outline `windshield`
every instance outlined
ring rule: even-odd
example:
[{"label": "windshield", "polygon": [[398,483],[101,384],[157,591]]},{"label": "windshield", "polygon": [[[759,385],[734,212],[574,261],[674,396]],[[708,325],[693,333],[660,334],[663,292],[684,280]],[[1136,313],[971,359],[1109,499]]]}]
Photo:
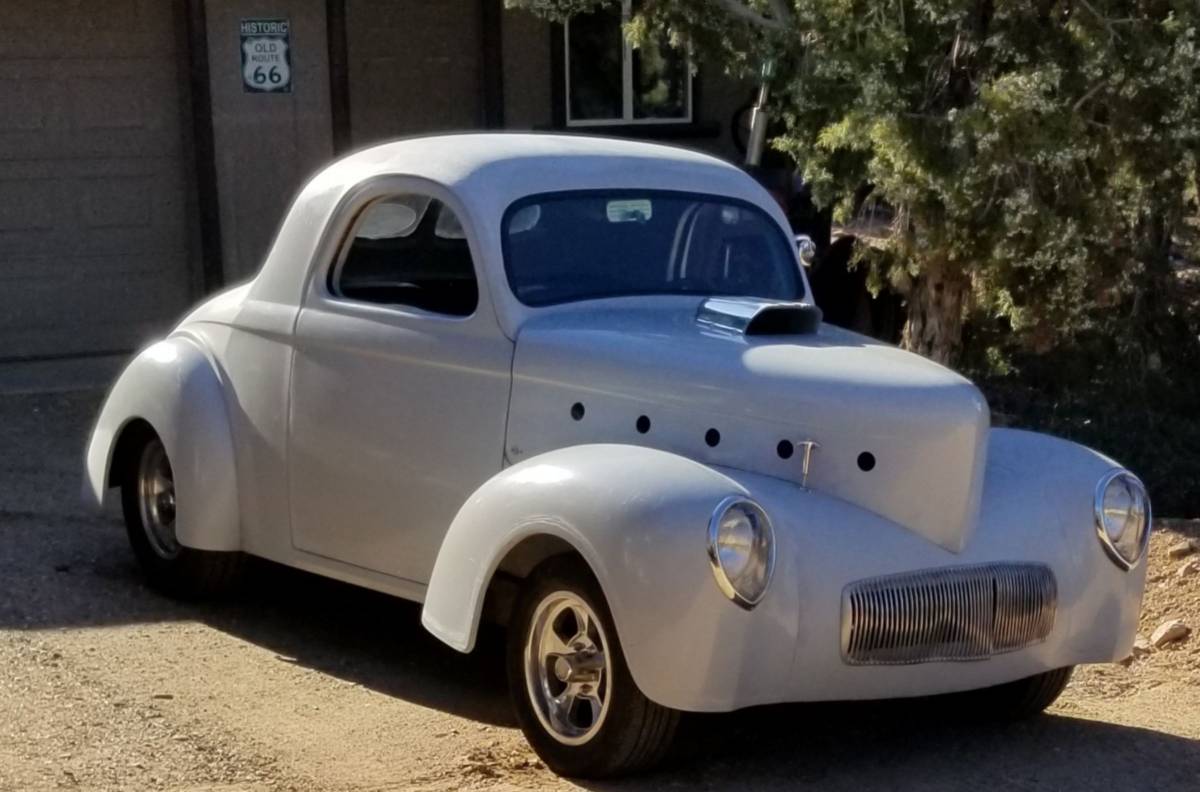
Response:
[{"label": "windshield", "polygon": [[515,202],[505,214],[503,225],[504,259],[510,285],[517,298],[526,305],[541,306],[580,300],[615,296],[693,294],[796,300],[805,295],[793,247],[781,228],[756,206],[730,198],[665,191],[600,190],[537,195]]}]

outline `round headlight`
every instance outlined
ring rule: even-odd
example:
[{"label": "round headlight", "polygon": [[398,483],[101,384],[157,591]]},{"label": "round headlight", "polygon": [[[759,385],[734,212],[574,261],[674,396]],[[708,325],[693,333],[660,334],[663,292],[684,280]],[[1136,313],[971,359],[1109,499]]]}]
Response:
[{"label": "round headlight", "polygon": [[742,496],[730,496],[720,503],[710,519],[708,537],[708,552],[714,576],[718,586],[729,599],[748,610],[758,604],[765,594],[773,571],[775,554],[773,530],[768,517],[761,507]]},{"label": "round headlight", "polygon": [[1151,506],[1144,486],[1134,474],[1121,470],[1114,470],[1103,476],[1097,484],[1094,507],[1097,532],[1103,547],[1112,559],[1124,569],[1131,569],[1144,554],[1149,536],[1151,521]]}]

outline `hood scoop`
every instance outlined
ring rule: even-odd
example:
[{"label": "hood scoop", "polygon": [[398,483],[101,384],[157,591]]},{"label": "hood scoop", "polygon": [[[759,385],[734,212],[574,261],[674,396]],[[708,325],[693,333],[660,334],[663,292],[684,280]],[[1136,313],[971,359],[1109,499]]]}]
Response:
[{"label": "hood scoop", "polygon": [[709,298],[702,303],[697,313],[696,322],[703,326],[718,328],[748,336],[804,335],[816,333],[824,315],[819,308],[809,303],[765,300],[750,298]]}]

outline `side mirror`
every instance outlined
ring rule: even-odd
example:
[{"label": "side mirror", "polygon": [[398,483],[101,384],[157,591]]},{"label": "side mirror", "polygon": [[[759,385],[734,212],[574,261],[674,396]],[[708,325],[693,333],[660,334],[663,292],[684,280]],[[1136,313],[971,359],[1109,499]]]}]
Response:
[{"label": "side mirror", "polygon": [[812,239],[808,235],[800,234],[795,237],[798,254],[801,262],[805,267],[810,267],[816,258],[817,248]]}]

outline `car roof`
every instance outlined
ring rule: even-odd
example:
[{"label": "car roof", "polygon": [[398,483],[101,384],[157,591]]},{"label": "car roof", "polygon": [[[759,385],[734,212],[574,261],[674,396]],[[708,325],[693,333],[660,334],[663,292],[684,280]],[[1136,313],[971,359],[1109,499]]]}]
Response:
[{"label": "car roof", "polygon": [[648,189],[717,194],[737,198],[765,207],[786,232],[788,223],[767,191],[741,169],[716,157],[680,147],[608,137],[565,134],[499,132],[447,134],[408,138],[361,149],[327,165],[302,188],[284,219],[273,246],[253,285],[255,298],[297,304],[313,256],[321,244],[326,227],[348,194],[363,183],[390,176],[413,177],[441,186],[463,206],[482,245],[499,245],[502,214],[515,200],[538,193],[593,189]]},{"label": "car roof", "polygon": [[667,169],[680,166],[709,168],[739,174],[739,170],[725,161],[704,153],[675,146],[610,137],[571,134],[492,132],[445,134],[413,137],[372,146],[349,155],[331,165],[330,169],[368,169],[380,174],[392,173],[422,175],[448,185],[461,183],[500,167],[523,176],[519,182],[535,191],[547,168],[565,168],[577,175],[591,164],[603,163],[611,167],[634,163]]}]

